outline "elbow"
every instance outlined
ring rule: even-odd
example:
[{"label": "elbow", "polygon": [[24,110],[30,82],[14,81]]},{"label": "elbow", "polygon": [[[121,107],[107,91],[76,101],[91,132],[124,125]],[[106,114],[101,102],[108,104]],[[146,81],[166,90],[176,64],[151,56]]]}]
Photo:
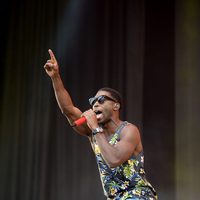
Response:
[{"label": "elbow", "polygon": [[120,160],[116,159],[112,159],[114,160],[109,160],[107,163],[110,168],[115,168],[119,166],[120,164],[121,166],[121,164]]},{"label": "elbow", "polygon": [[107,165],[111,168],[115,168],[120,165],[114,164],[109,164]]}]

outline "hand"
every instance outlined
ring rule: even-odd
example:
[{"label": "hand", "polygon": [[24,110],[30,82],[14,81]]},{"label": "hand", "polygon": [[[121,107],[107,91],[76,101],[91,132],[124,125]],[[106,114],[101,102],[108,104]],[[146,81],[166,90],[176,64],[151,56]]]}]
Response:
[{"label": "hand", "polygon": [[46,72],[51,78],[58,74],[59,74],[59,67],[56,59],[54,55],[54,54],[50,48],[48,51],[51,59],[49,60],[47,60],[46,65],[45,63],[44,68]]},{"label": "hand", "polygon": [[81,115],[84,116],[86,118],[88,127],[92,130],[93,130],[98,127],[99,127],[97,119],[95,112],[91,109],[86,111]]}]

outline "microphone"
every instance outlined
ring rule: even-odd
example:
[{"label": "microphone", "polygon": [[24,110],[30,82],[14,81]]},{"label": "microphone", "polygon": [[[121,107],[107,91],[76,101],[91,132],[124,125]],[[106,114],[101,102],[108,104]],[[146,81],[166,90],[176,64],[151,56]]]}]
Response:
[{"label": "microphone", "polygon": [[82,125],[84,123],[87,121],[85,117],[85,116],[82,117],[78,119],[79,120],[74,121],[73,127]]}]

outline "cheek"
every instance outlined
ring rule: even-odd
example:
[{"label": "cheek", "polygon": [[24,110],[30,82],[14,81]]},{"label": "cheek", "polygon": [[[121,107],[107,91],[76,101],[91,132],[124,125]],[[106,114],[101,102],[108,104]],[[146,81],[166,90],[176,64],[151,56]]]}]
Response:
[{"label": "cheek", "polygon": [[110,117],[112,114],[111,110],[107,108],[104,109],[104,114],[106,117]]}]

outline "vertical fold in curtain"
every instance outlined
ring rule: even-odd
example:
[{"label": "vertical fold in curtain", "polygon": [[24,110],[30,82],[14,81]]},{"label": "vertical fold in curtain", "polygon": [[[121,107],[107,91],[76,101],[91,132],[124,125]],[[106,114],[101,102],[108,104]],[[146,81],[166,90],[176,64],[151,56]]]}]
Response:
[{"label": "vertical fold in curtain", "polygon": [[199,186],[200,174],[199,170],[200,166],[199,150],[200,132],[199,124],[200,114],[200,96],[199,89],[200,81],[199,77],[200,73],[200,63],[199,59],[200,45],[200,28],[199,23],[200,15],[199,11],[200,7],[200,2],[196,0],[185,0],[187,1],[177,0],[176,5],[176,138],[176,188],[176,198],[181,200],[194,199],[199,199]]}]

